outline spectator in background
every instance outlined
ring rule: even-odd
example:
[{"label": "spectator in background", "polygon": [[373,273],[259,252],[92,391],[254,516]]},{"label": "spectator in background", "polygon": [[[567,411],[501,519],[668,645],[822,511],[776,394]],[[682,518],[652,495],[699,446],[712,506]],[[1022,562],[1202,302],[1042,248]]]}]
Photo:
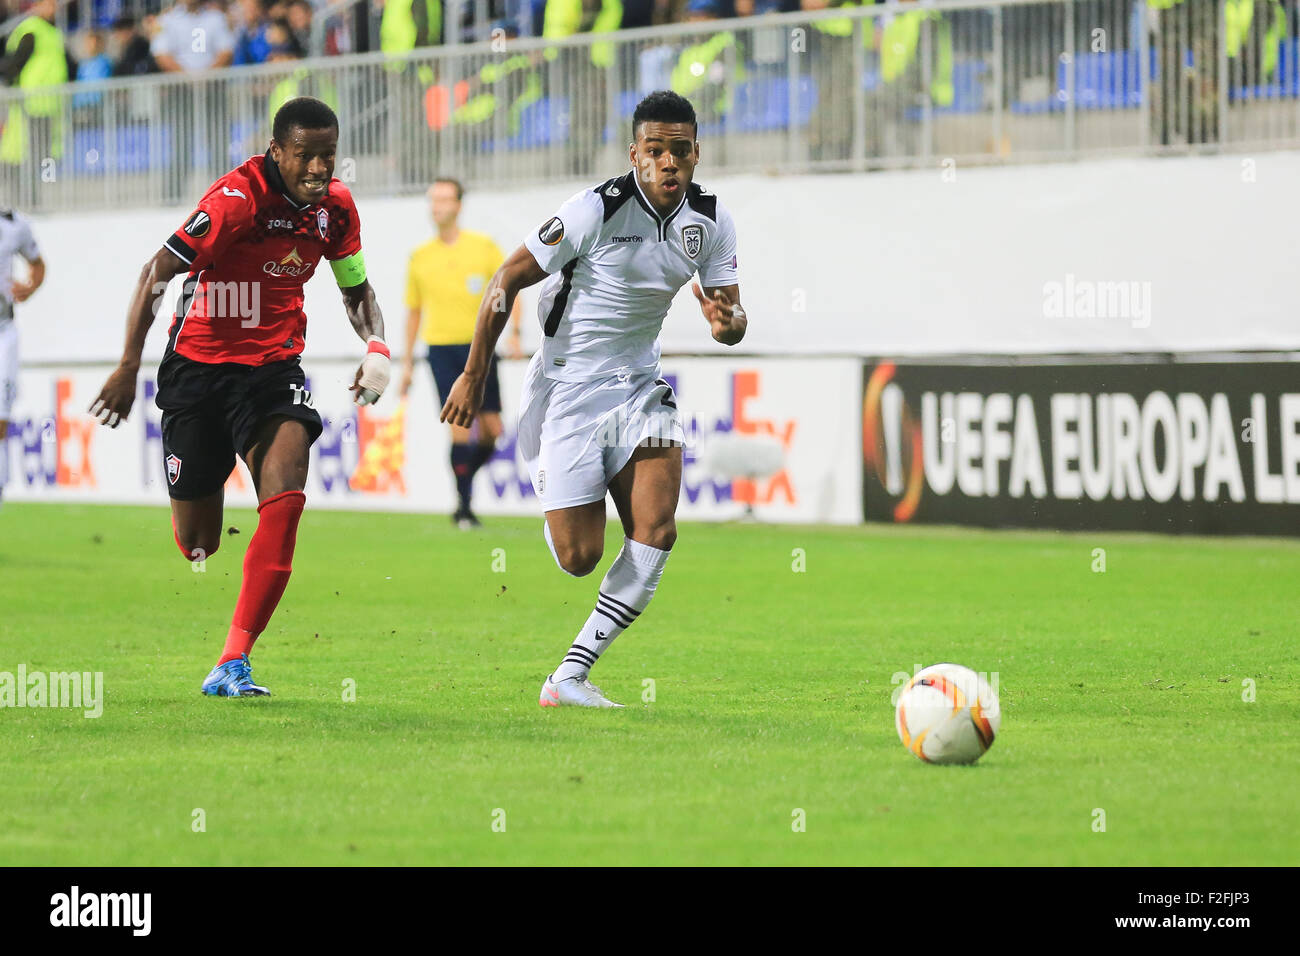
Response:
[{"label": "spectator in background", "polygon": [[443,34],[443,10],[441,0],[384,0],[380,32],[380,47],[386,55],[384,67],[390,104],[386,118],[387,123],[395,123],[411,131],[406,146],[395,159],[401,183],[409,185],[429,179],[428,165],[434,151],[426,139],[426,131],[424,98],[426,89],[433,84],[435,77],[432,67],[426,60],[408,61],[398,57],[415,49],[440,44]]},{"label": "spectator in background", "polygon": [[271,22],[267,31],[267,37],[269,49],[268,62],[284,62],[302,59],[305,55],[305,49],[300,45],[288,19],[279,19]]},{"label": "spectator in background", "polygon": [[[670,86],[673,91],[689,99],[695,108],[700,127],[725,121],[731,107],[734,91],[746,78],[744,63],[747,57],[734,32],[728,29],[713,29],[710,33],[691,35],[684,39],[688,44],[680,53],[670,74]],[[734,16],[734,8],[720,0],[690,0],[687,9],[687,21],[702,25],[716,22],[722,15]],[[727,144],[724,138],[711,147],[711,155],[724,157]]]},{"label": "spectator in background", "polygon": [[657,4],[656,0],[624,0],[621,24],[621,29],[632,29],[651,26],[654,22],[654,15]]},{"label": "spectator in background", "polygon": [[[756,24],[749,31],[748,66],[753,66],[749,78],[754,84],[748,92],[749,109],[766,109],[779,90],[787,84],[789,57],[800,55],[789,51],[792,41],[786,26]],[[735,0],[737,17],[764,16],[795,11],[801,8],[798,0]]]},{"label": "spectator in background", "polygon": [[[77,66],[76,81],[92,81],[110,78],[113,74],[111,58],[107,55],[104,32],[97,30],[88,30],[80,36],[82,58]],[[98,107],[103,102],[104,94],[101,90],[94,92],[81,92],[74,95],[73,100],[74,109]]]},{"label": "spectator in background", "polygon": [[20,177],[14,204],[33,209],[38,207],[43,164],[61,159],[63,135],[63,102],[60,94],[45,90],[66,83],[74,71],[65,47],[63,33],[56,24],[57,0],[38,0],[9,36],[0,69],[7,84],[21,88],[24,94],[10,103],[0,138],[0,161],[13,165],[27,165],[27,174]]},{"label": "spectator in background", "polygon": [[[569,103],[569,123],[564,133],[569,155],[563,174],[584,179],[589,176],[604,142],[607,113],[605,71],[616,65],[616,45],[608,41],[596,41],[587,46],[550,47],[544,51],[545,59],[553,64],[551,77],[558,68],[559,92]],[[611,34],[621,28],[623,9],[620,0],[547,0],[542,35],[548,39],[559,39],[582,33]]]},{"label": "spectator in background", "polygon": [[[315,96],[337,111],[338,105],[337,89],[331,77],[326,72],[314,73],[302,64],[287,75],[276,78],[268,97],[268,121],[273,125],[274,116],[285,103],[299,96]],[[299,44],[287,18],[272,22],[268,30],[268,39],[270,43],[268,62],[291,66],[304,58],[306,51]]]},{"label": "spectator in background", "polygon": [[[852,155],[854,74],[853,63],[853,21],[846,16],[813,21],[807,35],[808,39],[806,62],[816,90],[816,103],[808,126],[809,158],[815,162],[832,162],[847,161]],[[832,7],[855,7],[853,0],[802,0],[800,9],[810,12],[819,12]],[[866,21],[863,29],[872,29],[871,21]]]},{"label": "spectator in background", "polygon": [[[233,58],[234,40],[221,10],[214,5],[206,5],[198,0],[179,0],[171,9],[160,17],[158,35],[153,39],[152,52],[162,70],[168,73],[191,73],[230,65]],[[201,37],[204,43],[194,42]]]},{"label": "spectator in background", "polygon": [[137,28],[135,22],[129,17],[122,17],[114,21],[110,30],[109,51],[113,59],[112,75],[116,77],[144,75],[159,72],[159,68],[151,53],[150,42]]},{"label": "spectator in background", "polygon": [[[186,198],[189,177],[195,171],[196,137],[201,136],[207,141],[210,168],[199,171],[204,180],[214,179],[226,171],[228,164],[229,117],[223,89],[213,80],[193,80],[186,83],[170,84],[162,88],[162,108],[171,138],[171,159],[165,179],[165,200],[176,204]],[[205,5],[198,0],[180,0],[159,19],[159,30],[152,43],[152,52],[162,70],[171,74],[188,74],[229,66],[233,59],[234,39],[219,8]]]},{"label": "spectator in background", "polygon": [[780,13],[793,12],[801,8],[800,3],[795,0],[735,0],[735,15],[739,17],[759,16],[771,13]]},{"label": "spectator in background", "polygon": [[234,18],[235,37],[232,64],[236,66],[265,63],[269,55],[269,44],[267,38],[268,19],[263,9],[262,0],[238,0]]},{"label": "spectator in background", "polygon": [[112,62],[107,52],[105,34],[102,30],[92,29],[83,33],[80,38],[82,56],[79,62],[76,75],[77,81],[91,81],[112,77]]},{"label": "spectator in background", "polygon": [[288,7],[287,24],[303,56],[309,55],[311,51],[311,38],[313,18],[313,9],[308,0],[293,0]]}]

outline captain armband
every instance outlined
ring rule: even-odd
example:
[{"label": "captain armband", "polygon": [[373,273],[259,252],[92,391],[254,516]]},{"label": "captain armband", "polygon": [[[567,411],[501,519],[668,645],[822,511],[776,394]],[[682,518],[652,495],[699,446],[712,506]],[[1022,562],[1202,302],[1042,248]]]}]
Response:
[{"label": "captain armband", "polygon": [[359,251],[352,255],[341,259],[331,261],[330,265],[340,289],[347,289],[359,285],[366,280],[366,273],[363,253]]}]

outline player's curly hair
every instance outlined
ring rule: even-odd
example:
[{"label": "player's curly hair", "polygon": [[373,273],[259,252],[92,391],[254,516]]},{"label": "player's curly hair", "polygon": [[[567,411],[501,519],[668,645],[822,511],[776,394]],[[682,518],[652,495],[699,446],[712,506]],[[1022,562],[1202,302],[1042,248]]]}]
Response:
[{"label": "player's curly hair", "polygon": [[325,129],[339,130],[338,118],[332,109],[320,99],[306,96],[289,99],[277,112],[273,122],[272,135],[276,142],[283,144],[287,140],[290,130],[296,127],[308,130]]},{"label": "player's curly hair", "polygon": [[690,123],[698,133],[698,125],[695,111],[689,100],[670,90],[660,90],[651,93],[639,102],[635,109],[633,117],[633,133],[634,137],[642,123],[647,121],[669,123]]}]

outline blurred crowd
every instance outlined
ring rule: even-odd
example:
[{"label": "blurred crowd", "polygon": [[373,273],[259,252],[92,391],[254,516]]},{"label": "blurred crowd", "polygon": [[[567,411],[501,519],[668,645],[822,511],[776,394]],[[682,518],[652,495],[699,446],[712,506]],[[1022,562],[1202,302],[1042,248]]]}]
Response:
[{"label": "blurred crowd", "polygon": [[[304,58],[309,54],[314,7],[309,0],[231,0],[227,3],[184,0],[160,7],[157,0],[140,4],[130,11],[118,0],[98,0],[93,5],[61,4],[56,0],[38,0],[29,4],[5,0],[6,31],[1,74],[11,84],[31,55],[13,40],[15,29],[26,17],[37,16],[53,24],[63,39],[68,79],[91,80],[166,72],[184,72]],[[205,43],[194,42],[195,36],[203,36]]]},{"label": "blurred crowd", "polygon": [[[561,36],[582,32],[604,32],[678,22],[822,9],[840,4],[844,0],[490,0],[485,4],[476,0],[333,0],[43,0],[0,0],[3,47],[0,78],[11,86],[32,53],[12,39],[23,20],[36,15],[54,25],[63,42],[69,80],[91,80],[165,72],[187,72],[298,59],[309,56],[381,50],[397,52],[449,42],[475,42],[502,30],[508,36]],[[193,43],[194,36],[204,36],[205,43]]]}]

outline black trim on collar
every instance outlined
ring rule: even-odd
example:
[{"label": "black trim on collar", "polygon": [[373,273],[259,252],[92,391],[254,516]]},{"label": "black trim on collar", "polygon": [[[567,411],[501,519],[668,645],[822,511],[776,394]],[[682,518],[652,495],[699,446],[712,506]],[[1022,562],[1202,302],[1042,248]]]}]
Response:
[{"label": "black trim on collar", "polygon": [[667,238],[668,233],[667,229],[669,224],[682,209],[687,205],[684,201],[666,217],[663,219],[661,228],[663,233],[662,238]]},{"label": "black trim on collar", "polygon": [[593,190],[600,195],[603,203],[603,222],[608,222],[612,217],[636,192],[633,181],[634,175],[630,170],[627,174],[609,179]]},{"label": "black trim on collar", "polygon": [[269,148],[264,155],[264,173],[268,182],[272,189],[278,192],[299,211],[304,210],[315,204],[309,203],[300,203],[290,195],[277,165],[271,157],[271,152]]},{"label": "black trim on collar", "polygon": [[717,197],[711,192],[706,193],[702,187],[693,182],[688,189],[686,199],[692,209],[716,223],[717,219]]},{"label": "black trim on collar", "polygon": [[664,241],[667,237],[666,226],[678,213],[686,202],[685,196],[676,208],[665,217],[661,217],[655,210],[643,193],[635,175],[629,173],[635,188],[636,198],[641,206],[652,218],[656,224],[658,241]]}]

